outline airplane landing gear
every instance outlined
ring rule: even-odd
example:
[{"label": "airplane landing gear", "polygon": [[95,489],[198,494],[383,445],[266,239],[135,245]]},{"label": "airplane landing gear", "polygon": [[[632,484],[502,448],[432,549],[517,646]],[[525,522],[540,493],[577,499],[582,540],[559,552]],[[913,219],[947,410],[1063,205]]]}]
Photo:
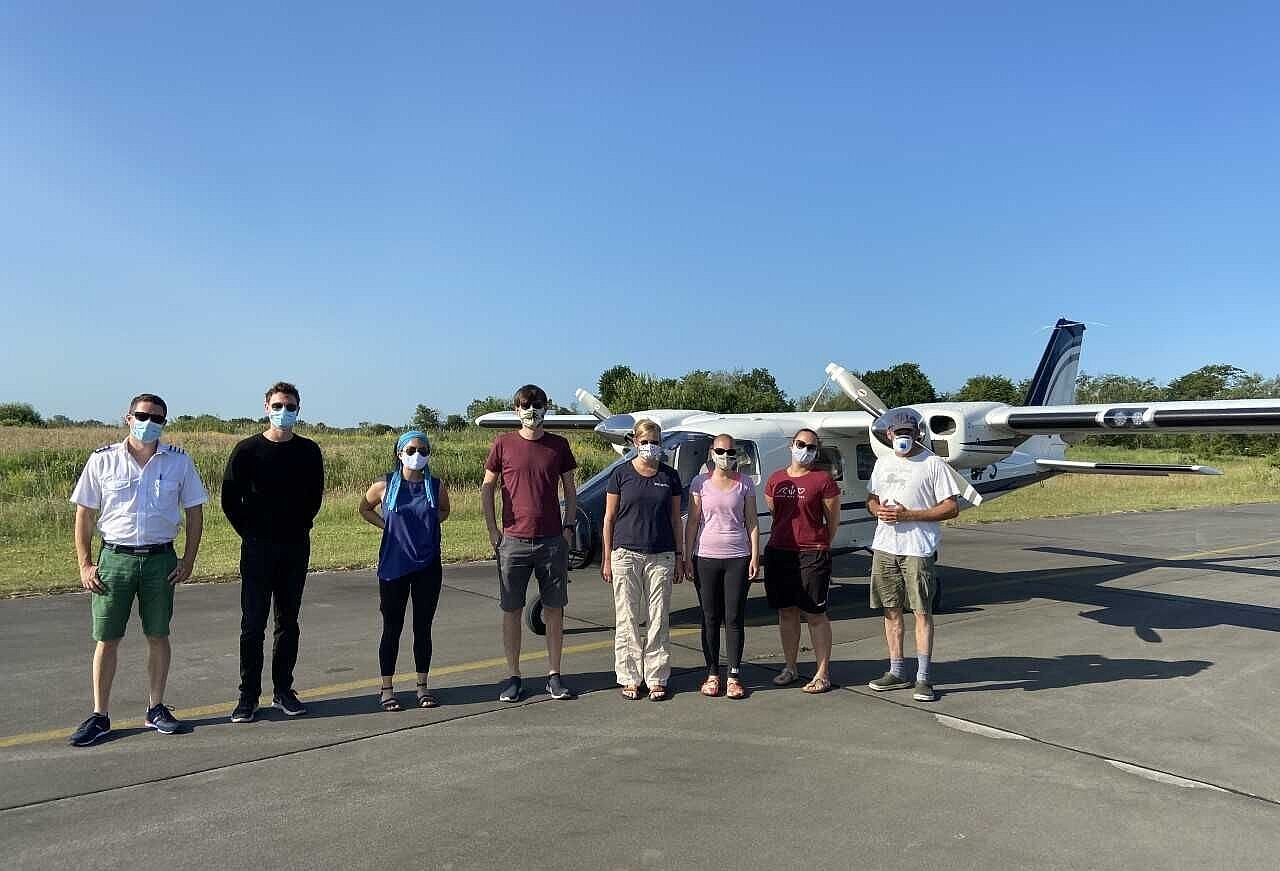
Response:
[{"label": "airplane landing gear", "polygon": [[546,626],[542,616],[543,607],[541,597],[537,596],[533,601],[525,610],[525,622],[530,631],[536,635],[543,636],[546,634]]}]

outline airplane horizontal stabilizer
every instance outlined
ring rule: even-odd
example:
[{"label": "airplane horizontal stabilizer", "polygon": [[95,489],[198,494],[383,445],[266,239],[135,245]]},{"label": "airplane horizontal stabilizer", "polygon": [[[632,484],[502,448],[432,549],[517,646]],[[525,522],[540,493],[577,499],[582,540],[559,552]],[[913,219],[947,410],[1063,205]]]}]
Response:
[{"label": "airplane horizontal stabilizer", "polygon": [[1173,474],[1208,475],[1222,475],[1221,471],[1213,467],[1200,465],[1117,463],[1047,459],[1040,458],[1035,461],[1038,466],[1062,473],[1122,475],[1127,476],[1165,476]]},{"label": "airplane horizontal stabilizer", "polygon": [[[576,415],[548,414],[543,421],[543,428],[549,430],[594,430],[601,420],[592,415]],[[519,418],[512,412],[492,412],[476,418],[475,424],[483,428],[516,429],[520,427]]]},{"label": "airplane horizontal stabilizer", "polygon": [[1083,405],[996,407],[985,415],[986,424],[999,430],[1026,435],[1105,432],[1118,434],[1147,432],[1180,433],[1212,432],[1225,433],[1280,432],[1280,398],[1235,400],[1138,402]]}]

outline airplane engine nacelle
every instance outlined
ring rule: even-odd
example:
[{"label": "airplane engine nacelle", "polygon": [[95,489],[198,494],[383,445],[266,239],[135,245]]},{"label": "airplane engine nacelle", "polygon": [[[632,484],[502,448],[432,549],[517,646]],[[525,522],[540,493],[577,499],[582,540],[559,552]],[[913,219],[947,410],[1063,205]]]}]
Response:
[{"label": "airplane engine nacelle", "polygon": [[[992,464],[1008,456],[1026,437],[1010,437],[1008,430],[999,430],[986,423],[985,417],[992,409],[1003,407],[1003,403],[987,402],[971,403],[932,403],[909,406],[923,416],[926,429],[923,439],[925,445],[954,468],[981,468]],[[893,452],[890,443],[873,430],[870,442],[876,456],[891,456]]]}]

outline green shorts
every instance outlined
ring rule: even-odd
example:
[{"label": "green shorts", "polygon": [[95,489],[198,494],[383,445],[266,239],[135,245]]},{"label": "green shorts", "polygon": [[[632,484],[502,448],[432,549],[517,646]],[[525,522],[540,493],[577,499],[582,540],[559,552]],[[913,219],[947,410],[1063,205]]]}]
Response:
[{"label": "green shorts", "polygon": [[870,590],[870,607],[875,608],[902,608],[909,605],[910,610],[918,614],[930,614],[936,585],[935,563],[936,554],[925,557],[915,556],[901,556],[873,549]]},{"label": "green shorts", "polygon": [[118,640],[124,636],[135,596],[139,602],[139,609],[144,635],[151,637],[169,636],[173,610],[174,586],[167,578],[179,562],[173,549],[158,553],[143,555],[126,555],[104,548],[99,553],[98,575],[106,593],[91,593],[92,637],[98,641]]}]

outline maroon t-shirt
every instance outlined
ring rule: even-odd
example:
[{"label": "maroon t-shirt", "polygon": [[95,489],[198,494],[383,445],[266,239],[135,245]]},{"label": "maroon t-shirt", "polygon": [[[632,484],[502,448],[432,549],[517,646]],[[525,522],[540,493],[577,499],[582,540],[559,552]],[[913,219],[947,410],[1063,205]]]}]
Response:
[{"label": "maroon t-shirt", "polygon": [[558,493],[558,484],[562,474],[576,469],[577,464],[566,438],[545,431],[538,440],[525,440],[518,431],[500,436],[494,441],[484,467],[499,476],[502,495],[502,525],[504,534],[525,538],[554,536],[562,534],[562,517]]},{"label": "maroon t-shirt", "polygon": [[839,487],[826,471],[814,470],[799,477],[790,477],[784,468],[771,475],[766,484],[765,493],[773,502],[773,520],[768,544],[772,547],[790,550],[828,549],[829,545],[825,524],[824,500],[839,496]]}]

